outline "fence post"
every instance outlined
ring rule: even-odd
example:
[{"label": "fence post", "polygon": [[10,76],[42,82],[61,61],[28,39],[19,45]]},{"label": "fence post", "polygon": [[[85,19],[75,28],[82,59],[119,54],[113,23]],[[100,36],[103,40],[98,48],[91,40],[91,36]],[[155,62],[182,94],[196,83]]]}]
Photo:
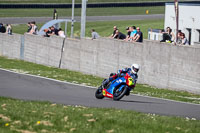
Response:
[{"label": "fence post", "polygon": [[86,5],[87,1],[88,0],[82,0],[82,5],[81,18],[81,38],[84,38],[85,36],[85,31],[86,17],[86,9],[87,3]]},{"label": "fence post", "polygon": [[24,60],[24,35],[21,36],[21,40],[20,53],[20,59],[23,60]]}]

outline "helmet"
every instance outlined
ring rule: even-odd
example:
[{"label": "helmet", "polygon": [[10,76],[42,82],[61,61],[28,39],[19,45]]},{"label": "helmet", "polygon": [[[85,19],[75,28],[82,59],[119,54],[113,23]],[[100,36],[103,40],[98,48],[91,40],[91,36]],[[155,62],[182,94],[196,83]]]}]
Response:
[{"label": "helmet", "polygon": [[131,67],[132,73],[137,74],[138,70],[139,72],[140,66],[137,64],[132,64]]}]

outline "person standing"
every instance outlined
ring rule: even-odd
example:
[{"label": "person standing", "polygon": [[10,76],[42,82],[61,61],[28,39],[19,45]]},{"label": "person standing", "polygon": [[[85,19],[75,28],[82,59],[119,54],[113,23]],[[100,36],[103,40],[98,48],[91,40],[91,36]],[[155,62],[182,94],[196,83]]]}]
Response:
[{"label": "person standing", "polygon": [[11,24],[7,24],[6,31],[7,34],[12,35],[12,28]]}]

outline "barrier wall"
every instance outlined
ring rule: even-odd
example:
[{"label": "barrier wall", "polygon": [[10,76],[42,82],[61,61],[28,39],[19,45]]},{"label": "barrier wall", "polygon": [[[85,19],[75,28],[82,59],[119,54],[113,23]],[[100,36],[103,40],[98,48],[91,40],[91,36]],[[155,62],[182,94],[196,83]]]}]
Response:
[{"label": "barrier wall", "polygon": [[[146,84],[160,88],[166,88],[180,90],[184,90],[197,93],[200,93],[200,48],[191,46],[176,46],[165,43],[161,43],[156,41],[151,41],[145,40],[144,43],[133,43],[110,39],[104,38],[98,40],[84,39],[79,40],[75,39],[65,39],[58,37],[52,37],[48,38],[40,36],[30,35],[24,35],[24,43],[22,40],[20,35],[14,35],[10,36],[5,34],[0,34],[0,55],[20,59],[24,54],[24,60],[36,63],[41,64],[57,67],[61,66],[63,68],[77,71],[102,77],[107,77],[112,72],[117,72],[117,70],[125,67],[129,67],[133,63],[137,63],[141,65],[138,82],[141,83]],[[64,50],[62,54],[62,46],[64,46]],[[24,44],[24,48],[22,47]]]},{"label": "barrier wall", "polygon": [[9,35],[0,33],[0,55],[9,57],[11,58],[15,58],[19,59],[20,58],[20,54],[21,42],[22,35],[14,34],[16,35]]},{"label": "barrier wall", "polygon": [[63,54],[62,67],[68,69],[78,71],[103,77],[108,77],[109,73],[113,72],[117,72],[117,70],[125,67],[129,67],[133,63],[137,63],[141,65],[141,69],[139,73],[139,78],[138,82],[151,85],[160,88],[167,88],[179,90],[186,90],[192,92],[200,93],[200,56],[198,53],[200,49],[188,46],[176,46],[155,41],[147,41],[147,40],[143,43],[133,43],[115,40],[108,39],[104,39],[98,40],[89,40],[85,39],[79,40],[68,39],[65,43],[65,50]]},{"label": "barrier wall", "polygon": [[40,64],[57,67],[59,67],[59,65],[61,57],[61,52],[64,39],[56,36],[48,37],[50,38],[46,37],[33,35],[25,34],[24,45],[24,60],[35,63]]}]

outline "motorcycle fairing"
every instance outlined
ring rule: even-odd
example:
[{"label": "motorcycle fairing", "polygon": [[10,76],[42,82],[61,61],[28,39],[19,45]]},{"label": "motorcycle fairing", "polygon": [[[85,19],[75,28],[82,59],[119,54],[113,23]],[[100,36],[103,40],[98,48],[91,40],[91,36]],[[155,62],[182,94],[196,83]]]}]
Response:
[{"label": "motorcycle fairing", "polygon": [[133,78],[131,78],[127,73],[125,77],[126,81],[126,84],[130,87],[135,85],[135,82]]},{"label": "motorcycle fairing", "polygon": [[[110,84],[109,88],[105,89],[103,89],[103,95],[107,97],[113,98],[113,92],[115,88],[121,84],[126,84],[126,79],[124,77],[120,77],[112,81],[111,86]],[[119,89],[119,91],[125,86],[123,85],[121,85]]]}]

